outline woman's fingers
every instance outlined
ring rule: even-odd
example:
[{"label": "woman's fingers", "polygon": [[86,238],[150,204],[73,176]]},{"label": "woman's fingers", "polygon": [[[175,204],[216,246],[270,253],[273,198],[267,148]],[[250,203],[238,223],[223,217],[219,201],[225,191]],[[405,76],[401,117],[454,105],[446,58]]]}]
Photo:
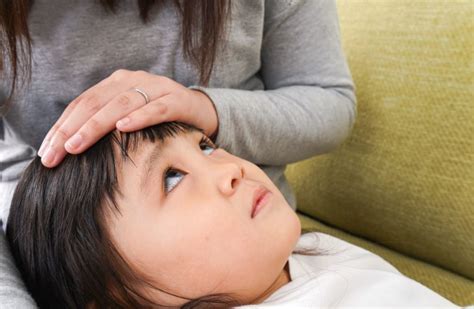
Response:
[{"label": "woman's fingers", "polygon": [[129,114],[125,117],[116,122],[116,126],[118,130],[125,132],[129,132],[138,130],[164,122],[177,121],[183,122],[194,126],[201,129],[210,136],[214,133],[218,125],[218,121],[217,114],[213,105],[208,96],[198,91],[190,90],[184,87],[175,87],[174,91],[156,99]]},{"label": "woman's fingers", "polygon": [[116,123],[117,129],[126,132],[130,132],[138,130],[163,122],[167,122],[179,120],[179,116],[183,114],[179,109],[183,105],[173,102],[172,95],[166,95],[150,102],[144,106],[134,111]]},{"label": "woman's fingers", "polygon": [[44,151],[41,152],[43,165],[51,168],[57,165],[63,159],[66,154],[64,147],[65,142],[77,131],[86,120],[98,110],[102,107],[101,99],[91,98],[84,101],[80,101],[73,108],[65,118],[60,125],[56,124],[51,132],[51,136],[49,141],[44,140],[45,146]]},{"label": "woman's fingers", "polygon": [[38,154],[41,158],[44,155],[49,145],[52,138],[56,133],[57,131],[73,112],[78,105],[79,102],[83,102],[85,98],[87,98],[93,93],[101,93],[105,97],[102,99],[106,99],[108,97],[112,97],[114,93],[110,93],[108,96],[100,90],[110,80],[105,79],[100,82],[87,90],[68,104],[68,105],[60,117],[48,132],[45,137],[39,149]]},{"label": "woman's fingers", "polygon": [[145,104],[145,100],[141,94],[132,89],[118,95],[85,122],[72,137],[65,141],[65,148],[67,152],[74,154],[83,152],[95,143],[106,134],[115,128],[115,124],[116,120],[121,118],[139,108]]},{"label": "woman's fingers", "polygon": [[[42,157],[42,164],[48,167],[53,167],[60,163],[66,154],[65,143],[83,127],[88,122],[87,129],[70,142],[70,150],[78,153],[86,149],[85,145],[89,146],[106,134],[107,127],[110,130],[114,128],[116,120],[124,115],[119,115],[114,118],[102,117],[99,119],[93,119],[93,116],[114,100],[117,96],[126,91],[131,89],[135,84],[141,84],[141,80],[150,76],[148,73],[139,71],[134,72],[126,70],[117,70],[107,78],[87,90],[83,93],[71,103],[47,135],[45,139],[41,150],[38,154]],[[123,106],[124,98],[119,96],[115,101],[115,111],[119,107]],[[72,147],[75,143],[79,144],[80,141],[83,144],[76,148]],[[139,97],[134,100],[140,101]],[[129,108],[126,112],[131,112]],[[88,142],[89,138],[92,142]],[[105,120],[105,122],[98,122]]]},{"label": "woman's fingers", "polygon": [[76,154],[84,151],[92,145],[103,136],[115,128],[115,122],[122,117],[145,104],[143,97],[137,91],[129,90],[118,95],[106,104],[101,103],[98,99],[90,99],[79,105],[73,110],[74,117],[68,117],[63,123],[55,132],[45,153],[42,159],[43,164],[48,167],[53,167],[60,163],[68,152]]}]

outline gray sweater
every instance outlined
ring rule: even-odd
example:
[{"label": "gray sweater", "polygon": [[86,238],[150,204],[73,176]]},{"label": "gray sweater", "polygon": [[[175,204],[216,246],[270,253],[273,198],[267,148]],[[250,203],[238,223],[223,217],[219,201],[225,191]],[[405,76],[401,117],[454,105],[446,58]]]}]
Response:
[{"label": "gray sweater", "polygon": [[[215,104],[219,120],[219,133],[215,143],[229,152],[259,165],[279,188],[293,209],[297,208],[296,201],[283,173],[287,164],[331,151],[343,142],[350,132],[356,118],[356,101],[353,81],[340,43],[340,32],[335,0],[240,0],[232,2],[232,16],[225,49],[218,57],[208,87],[199,88],[208,94]],[[5,221],[11,199],[11,194],[23,169],[33,158],[47,132],[74,98],[118,69],[144,70],[154,74],[167,76],[188,87],[198,87],[198,72],[190,63],[184,60],[180,36],[180,22],[172,5],[168,2],[159,10],[152,10],[149,24],[144,25],[139,18],[136,1],[121,1],[116,15],[106,13],[97,1],[36,0],[28,20],[32,41],[32,83],[18,92],[11,108],[0,120],[0,217]],[[8,87],[6,80],[0,80],[0,100],[5,97]],[[0,272],[0,304],[2,295],[2,276]]]}]

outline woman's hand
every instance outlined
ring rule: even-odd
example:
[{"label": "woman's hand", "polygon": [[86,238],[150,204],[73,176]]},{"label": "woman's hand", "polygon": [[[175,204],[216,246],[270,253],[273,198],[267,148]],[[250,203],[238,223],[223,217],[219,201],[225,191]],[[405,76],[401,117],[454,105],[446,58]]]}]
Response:
[{"label": "woman's hand", "polygon": [[[121,69],[116,71],[107,78],[87,90],[69,104],[61,116],[47,134],[38,152],[44,166],[53,167],[59,164],[67,153],[76,154],[83,152],[105,135],[116,128],[125,132],[134,131],[163,122],[180,121],[193,125],[204,130],[206,135],[211,136],[217,131],[218,125],[217,113],[211,99],[205,94],[197,90],[189,89],[169,78],[148,73],[144,71],[130,71]],[[146,105],[145,96],[133,89],[137,88],[145,92],[150,102]]]}]

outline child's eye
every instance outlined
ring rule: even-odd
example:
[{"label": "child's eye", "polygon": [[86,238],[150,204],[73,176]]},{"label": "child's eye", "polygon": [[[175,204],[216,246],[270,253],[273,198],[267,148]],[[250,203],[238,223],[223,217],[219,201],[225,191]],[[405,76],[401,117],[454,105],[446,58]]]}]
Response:
[{"label": "child's eye", "polygon": [[175,170],[170,167],[165,171],[164,176],[164,188],[165,194],[169,193],[179,182],[180,180],[184,175],[185,174],[177,170]]},{"label": "child's eye", "polygon": [[[185,173],[175,169],[171,167],[166,169],[164,176],[164,190],[165,194],[169,193],[181,180],[184,177]],[[199,143],[200,148],[204,152],[208,154],[212,153],[217,147],[207,136],[203,135]]]},{"label": "child's eye", "polygon": [[217,148],[218,148],[207,136],[203,135],[200,141],[200,146],[202,150],[206,150],[206,152],[210,154],[211,153]]},{"label": "child's eye", "polygon": [[204,145],[199,145],[201,146],[201,150],[202,150],[210,154],[211,153],[216,149],[214,148],[213,147],[209,145],[203,144]]}]

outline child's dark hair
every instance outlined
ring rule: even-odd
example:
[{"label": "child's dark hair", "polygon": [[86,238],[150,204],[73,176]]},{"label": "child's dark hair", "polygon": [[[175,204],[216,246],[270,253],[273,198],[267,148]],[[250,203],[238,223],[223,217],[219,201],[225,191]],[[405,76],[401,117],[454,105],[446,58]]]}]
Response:
[{"label": "child's dark hair", "polygon": [[[138,287],[147,286],[166,292],[150,284],[146,277],[133,271],[111,241],[105,222],[105,216],[108,211],[120,212],[115,199],[116,194],[121,195],[117,179],[117,159],[130,159],[127,152],[136,150],[141,141],[162,142],[167,138],[183,133],[202,130],[180,122],[168,122],[130,133],[114,131],[106,135],[85,152],[77,155],[67,155],[57,167],[50,169],[43,166],[40,157],[36,157],[24,171],[13,196],[6,234],[16,263],[28,289],[40,308],[114,308],[167,307],[153,302],[138,292]],[[223,294],[214,294],[190,300],[181,308],[209,308],[228,307],[242,305],[233,295]],[[114,153],[113,143],[118,144]],[[116,149],[121,149],[118,156]]]}]

